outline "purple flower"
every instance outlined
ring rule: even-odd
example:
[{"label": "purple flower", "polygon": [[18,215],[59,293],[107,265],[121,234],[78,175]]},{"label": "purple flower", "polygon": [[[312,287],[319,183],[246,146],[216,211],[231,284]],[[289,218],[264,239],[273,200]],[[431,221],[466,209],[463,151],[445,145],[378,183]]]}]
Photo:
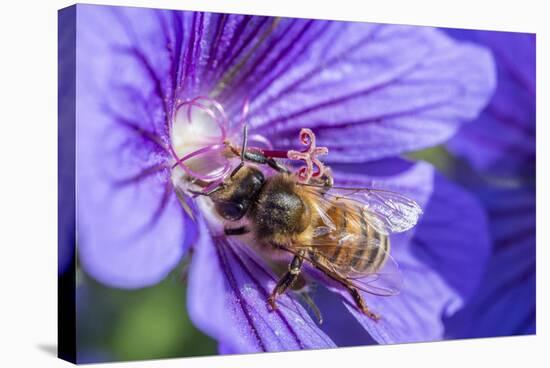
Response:
[{"label": "purple flower", "polygon": [[463,128],[449,143],[450,150],[467,161],[476,172],[467,176],[476,179],[467,181],[466,185],[480,198],[489,215],[492,255],[482,283],[469,304],[446,323],[448,337],[482,337],[531,334],[535,333],[536,313],[535,260],[536,208],[535,179],[536,152],[535,127],[535,35],[514,33],[461,31],[452,33],[455,37],[473,40],[489,47],[495,55],[498,75],[498,87],[493,98],[476,122]]},{"label": "purple flower", "polygon": [[[442,317],[454,313],[471,295],[481,277],[488,248],[484,215],[475,198],[443,178],[427,163],[410,163],[398,155],[443,143],[465,123],[475,118],[494,91],[494,73],[491,55],[483,47],[455,41],[433,28],[359,23],[78,5],[77,88],[77,198],[79,259],[85,271],[103,283],[116,287],[135,288],[156,284],[191,253],[188,281],[188,310],[195,325],[219,341],[221,353],[288,350],[333,347],[337,330],[321,329],[292,292],[278,298],[278,310],[270,311],[265,302],[277,279],[263,257],[242,244],[239,237],[218,237],[203,203],[184,198],[180,190],[191,172],[204,180],[219,177],[232,168],[218,150],[221,137],[239,143],[241,117],[246,116],[252,142],[282,149],[295,149],[300,128],[313,129],[321,146],[329,147],[330,153],[322,158],[332,167],[336,185],[387,188],[415,199],[426,211],[420,223],[411,231],[392,238],[393,255],[402,269],[404,284],[400,295],[388,298],[365,295],[367,304],[383,316],[377,323],[359,313],[347,295],[342,295],[345,306],[375,341],[382,343],[435,340],[443,337]],[[202,148],[201,155],[180,159]],[[338,294],[342,292],[327,283],[325,286]],[[322,314],[333,318],[329,309]]]}]

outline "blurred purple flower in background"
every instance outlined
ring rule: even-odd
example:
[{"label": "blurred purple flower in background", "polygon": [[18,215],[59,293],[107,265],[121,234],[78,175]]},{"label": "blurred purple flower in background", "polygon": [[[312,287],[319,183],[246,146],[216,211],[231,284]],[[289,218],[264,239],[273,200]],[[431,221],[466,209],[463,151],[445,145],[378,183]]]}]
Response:
[{"label": "blurred purple flower in background", "polygon": [[[378,187],[394,190],[415,199],[424,209],[424,217],[412,231],[392,238],[392,254],[401,267],[405,284],[400,295],[389,298],[365,296],[369,306],[383,317],[374,323],[344,299],[345,306],[375,341],[381,343],[436,340],[443,338],[442,316],[450,316],[469,299],[481,280],[489,248],[484,211],[473,196],[445,179],[426,163],[411,163],[398,155],[444,143],[466,123],[476,118],[493,93],[495,78],[491,54],[485,48],[466,42],[457,42],[433,28],[235,15],[78,5],[77,80],[77,168],[78,257],[85,271],[104,284],[124,288],[137,288],[155,284],[164,278],[188,255],[192,254],[188,280],[188,311],[196,327],[218,340],[221,353],[287,350],[334,347],[343,328],[330,310],[322,310],[328,324],[320,329],[292,292],[280,297],[278,310],[270,313],[265,302],[277,279],[263,259],[239,244],[238,238],[215,237],[194,202],[187,202],[196,218],[192,219],[184,210],[176,194],[183,173],[175,163],[181,157],[203,147],[211,147],[204,159],[182,169],[203,170],[210,164],[227,171],[211,137],[219,128],[214,117],[197,112],[187,115],[189,100],[211,105],[215,111],[219,103],[232,125],[241,120],[244,102],[249,101],[247,119],[252,140],[284,149],[295,148],[299,129],[306,127],[315,131],[320,146],[330,147],[326,161],[332,168],[337,185]],[[229,125],[226,135],[237,142],[239,130]],[[217,101],[195,100],[201,95]]]},{"label": "blurred purple flower in background", "polygon": [[498,84],[494,97],[475,123],[464,127],[449,143],[450,150],[467,161],[475,172],[461,178],[466,186],[480,198],[488,213],[492,243],[492,255],[481,286],[476,292],[470,304],[446,322],[448,336],[456,338],[518,335],[535,333],[536,315],[536,249],[535,244],[536,226],[535,153],[536,149],[535,128],[536,105],[535,60],[535,35],[499,32],[451,31],[452,35],[460,39],[469,39],[491,48],[496,59]]}]

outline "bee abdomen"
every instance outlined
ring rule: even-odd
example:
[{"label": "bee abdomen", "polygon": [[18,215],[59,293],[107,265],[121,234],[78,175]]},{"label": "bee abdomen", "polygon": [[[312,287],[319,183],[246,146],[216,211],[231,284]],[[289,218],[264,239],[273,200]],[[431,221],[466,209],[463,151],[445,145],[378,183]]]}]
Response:
[{"label": "bee abdomen", "polygon": [[[370,226],[362,216],[354,216],[349,218],[352,211],[348,211],[344,208],[334,207],[327,211],[327,215],[331,218],[335,225],[342,235],[340,236],[341,242],[340,246],[328,247],[322,249],[323,256],[331,263],[339,266],[340,269],[347,269],[351,272],[368,273],[376,272],[384,263],[390,248],[389,239],[386,235],[380,233]],[[357,213],[361,213],[359,208]]]},{"label": "bee abdomen", "polygon": [[[354,253],[351,265],[354,271],[368,273],[375,272],[383,265],[389,251],[389,240],[387,236],[382,234],[377,231],[369,224],[367,222],[363,216],[360,216],[360,227],[361,235],[360,239],[363,244],[358,244]],[[359,211],[360,214],[363,211]]]},{"label": "bee abdomen", "polygon": [[388,237],[377,232],[371,228],[372,237],[377,240],[378,246],[372,246],[371,239],[366,240],[370,246],[362,245],[356,249],[351,264],[354,271],[368,273],[376,272],[381,268],[386,260],[390,245]]}]

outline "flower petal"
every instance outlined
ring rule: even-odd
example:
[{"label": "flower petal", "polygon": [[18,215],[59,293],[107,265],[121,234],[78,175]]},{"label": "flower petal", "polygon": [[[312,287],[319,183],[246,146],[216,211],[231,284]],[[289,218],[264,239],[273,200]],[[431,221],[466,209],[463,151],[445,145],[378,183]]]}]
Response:
[{"label": "flower petal", "polygon": [[376,297],[365,295],[366,302],[371,310],[381,315],[381,320],[376,322],[357,310],[354,304],[347,295],[345,304],[348,309],[377,342],[386,344],[395,343],[436,341],[443,338],[443,324],[440,318],[451,310],[456,309],[460,304],[460,300],[457,295],[444,281],[440,276],[429,267],[403,252],[401,253],[398,260],[405,283],[400,295],[389,297]]},{"label": "flower petal", "polygon": [[395,191],[414,200],[424,209],[432,193],[434,176],[434,168],[429,164],[422,162],[415,163],[395,157],[364,163],[358,164],[335,164],[331,166],[333,174],[335,186],[350,187],[365,187]]},{"label": "flower petal", "polygon": [[473,195],[438,174],[434,176],[434,190],[428,204],[425,208],[425,213],[418,226],[414,236],[411,240],[411,250],[417,258],[439,274],[447,284],[465,300],[469,299],[481,281],[490,252],[490,240],[488,230],[488,221],[484,210],[479,201]]},{"label": "flower petal", "polygon": [[535,207],[535,153],[536,149],[535,134],[535,35],[504,32],[482,32],[465,31],[451,33],[455,36],[480,42],[490,47],[495,55],[498,68],[499,85],[494,99],[475,124],[464,129],[449,145],[452,151],[468,160],[474,168],[480,171],[482,180],[469,184],[487,208],[493,241],[493,252],[482,284],[469,304],[446,322],[448,336],[461,338],[529,334],[535,333],[536,316],[535,285],[535,234],[536,230]]},{"label": "flower petal", "polygon": [[535,134],[536,103],[535,98],[535,35],[505,32],[471,31],[452,32],[457,37],[473,40],[491,48],[495,55],[498,75],[498,85],[495,95],[489,105],[475,122],[464,127],[457,136],[452,139],[449,144],[451,151],[466,159],[477,169],[491,175],[533,175],[535,168],[535,153],[536,149]]},{"label": "flower petal", "polygon": [[[78,79],[80,84],[86,84],[86,89],[80,88],[85,93],[82,98],[92,97],[104,113],[108,113],[113,121],[124,121],[138,129],[155,134],[162,139],[168,139],[168,123],[173,103],[171,74],[172,60],[168,51],[166,36],[160,22],[156,11],[152,9],[129,7],[115,7],[78,4],[78,12],[77,55],[79,68]],[[109,30],[99,34],[96,30]]]},{"label": "flower petal", "polygon": [[[170,186],[164,186],[158,178],[152,177],[121,187],[116,187],[97,171],[93,173],[78,173],[79,185],[77,190],[78,252],[80,261],[86,272],[103,283],[116,287],[133,288],[155,284],[166,276],[180,261],[191,240],[186,236],[186,232],[190,235],[193,231],[186,231],[193,225],[185,215]],[[91,163],[79,157],[77,164],[82,165]],[[110,159],[104,158],[106,163]]]},{"label": "flower petal", "polygon": [[200,220],[200,238],[194,252],[190,270],[188,296],[188,306],[190,317],[201,330],[220,341],[220,352],[245,353],[264,351],[282,351],[303,349],[335,347],[334,343],[319,329],[302,306],[287,294],[280,296],[277,301],[278,308],[275,312],[268,309],[267,299],[276,281],[274,275],[263,265],[263,261],[237,243],[233,238],[222,236],[212,238],[205,224]]},{"label": "flower petal", "polygon": [[340,297],[331,290],[316,284],[312,292],[310,294],[314,301],[322,316],[323,322],[320,328],[336,343],[338,347],[345,347],[377,344],[376,340],[373,339],[369,333],[348,310]]},{"label": "flower petal", "polygon": [[[106,25],[111,8],[78,5],[77,60],[77,130],[76,134],[77,174],[77,206],[78,248],[80,260],[86,271],[102,282],[112,286],[133,288],[154,284],[163,278],[180,260],[193,235],[193,231],[184,231],[186,227],[192,226],[185,217],[171,186],[169,170],[164,165],[167,156],[156,120],[149,115],[161,108],[149,104],[149,99],[135,96],[133,100],[125,93],[128,89],[112,89],[113,75],[133,81],[132,90],[138,90],[155,100],[155,88],[149,76],[144,76],[143,66],[128,63],[119,63],[112,59],[114,45],[96,37],[94,30]],[[110,39],[125,39],[117,27],[109,28]]]},{"label": "flower petal", "polygon": [[[380,297],[364,294],[367,303],[373,311],[382,315],[382,320],[375,322],[358,311],[345,292],[346,306],[375,340],[380,343],[390,343],[437,340],[443,338],[443,324],[440,316],[454,313],[479,284],[489,250],[489,244],[484,213],[474,197],[449,182],[439,175],[434,175],[432,166],[418,162],[400,175],[394,175],[385,183],[383,176],[354,176],[351,182],[345,182],[358,186],[370,186],[392,188],[419,201],[424,209],[424,215],[413,231],[392,236],[392,255],[400,267],[404,281],[400,295],[389,297]],[[433,181],[433,192],[430,184],[421,185],[423,175]],[[334,165],[336,178],[342,175],[337,169],[340,165]],[[341,294],[341,289],[332,287]],[[370,172],[377,172],[371,168]]]},{"label": "flower petal", "polygon": [[[300,128],[309,127],[316,132],[320,144],[331,148],[330,160],[354,162],[377,159],[427,147],[443,142],[455,133],[462,123],[474,119],[492,94],[495,84],[494,69],[491,55],[484,48],[454,41],[436,29],[363,23],[319,22],[312,23],[307,30],[308,34],[320,33],[310,43],[294,46],[303,49],[300,53],[290,53],[283,55],[292,59],[292,63],[280,63],[286,69],[278,71],[276,67],[262,79],[259,73],[246,88],[250,98],[250,123],[254,132],[277,138],[275,145],[283,147],[292,146]],[[267,79],[278,72],[277,79],[261,89]]]},{"label": "flower petal", "polygon": [[471,302],[462,310],[446,321],[447,335],[453,338],[487,337],[530,334],[534,334],[536,329],[536,249],[535,245],[536,225],[536,201],[534,188],[523,188],[517,189],[485,189],[479,193],[486,203],[490,215],[492,236],[494,240],[494,251],[487,268],[483,282]]}]

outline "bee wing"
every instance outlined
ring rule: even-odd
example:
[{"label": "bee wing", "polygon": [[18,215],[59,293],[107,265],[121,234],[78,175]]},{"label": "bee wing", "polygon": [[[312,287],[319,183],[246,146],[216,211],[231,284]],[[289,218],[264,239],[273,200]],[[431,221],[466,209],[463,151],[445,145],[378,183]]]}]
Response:
[{"label": "bee wing", "polygon": [[[304,186],[305,190],[316,196],[321,204],[317,206],[320,212],[331,206],[339,206],[348,204],[347,209],[354,208],[374,229],[383,234],[397,233],[406,231],[415,226],[422,212],[421,207],[413,200],[405,196],[395,192],[381,189],[363,188],[326,187],[309,184],[300,184]],[[331,227],[330,218],[326,225]],[[325,217],[321,218],[325,221]]]},{"label": "bee wing", "polygon": [[390,254],[386,254],[386,259],[384,264],[378,271],[366,274],[357,274],[348,276],[348,278],[359,289],[374,295],[383,296],[391,296],[399,294],[400,292],[403,281],[402,276],[397,263]]},{"label": "bee wing", "polygon": [[[399,293],[402,285],[402,277],[397,263],[378,239],[366,238],[360,235],[339,231],[329,236],[325,233],[312,239],[311,245],[293,245],[293,249],[310,249],[310,252],[306,252],[304,257],[317,268],[337,279],[345,279],[359,289],[374,295],[383,296],[391,296]],[[330,257],[338,252],[338,247],[346,251],[346,257]],[[384,260],[383,264],[379,265],[380,260]]]}]

